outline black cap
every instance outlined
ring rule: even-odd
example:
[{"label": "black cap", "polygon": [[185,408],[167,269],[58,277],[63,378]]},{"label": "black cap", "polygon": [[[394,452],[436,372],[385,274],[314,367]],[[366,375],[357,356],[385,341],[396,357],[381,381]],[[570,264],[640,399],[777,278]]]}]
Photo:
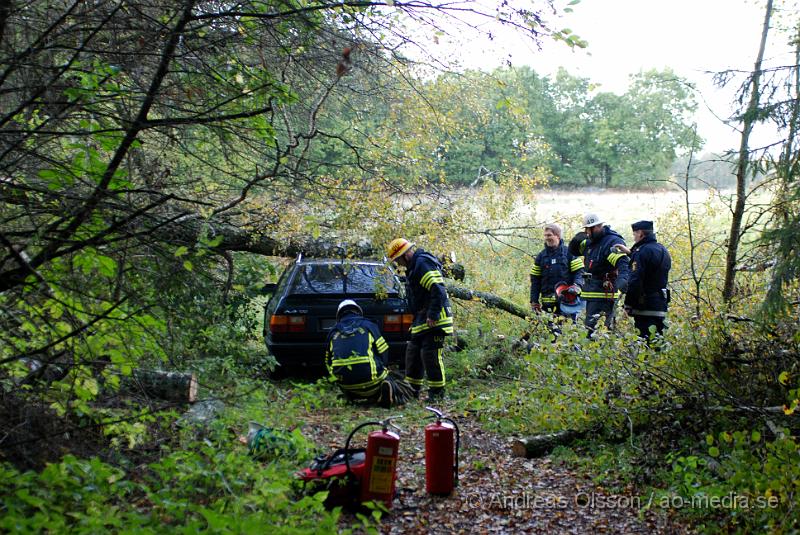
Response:
[{"label": "black cap", "polygon": [[641,230],[648,231],[653,231],[654,227],[652,221],[648,221],[642,220],[632,224],[631,227],[633,231]]}]

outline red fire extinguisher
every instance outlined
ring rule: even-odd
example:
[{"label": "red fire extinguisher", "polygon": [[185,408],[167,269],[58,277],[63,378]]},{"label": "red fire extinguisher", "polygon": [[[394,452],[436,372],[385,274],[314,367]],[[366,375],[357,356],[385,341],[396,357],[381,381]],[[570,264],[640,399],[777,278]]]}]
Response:
[{"label": "red fire extinguisher", "polygon": [[460,442],[460,434],[456,423],[451,419],[446,417],[437,409],[430,407],[425,408],[434,413],[435,423],[428,424],[425,428],[426,490],[432,494],[450,494],[458,482],[458,458]]},{"label": "red fire extinguisher", "polygon": [[[362,428],[371,425],[380,425],[382,430],[369,433],[367,441],[366,456],[363,473],[361,477],[359,501],[363,503],[370,500],[383,501],[388,508],[392,508],[392,501],[395,493],[396,473],[399,450],[399,434],[389,430],[390,425],[399,431],[400,429],[390,421],[402,416],[388,418],[380,422],[374,421],[364,423],[355,428],[349,435],[344,449],[349,451],[349,444],[354,434]],[[349,473],[349,459],[346,465]]]}]

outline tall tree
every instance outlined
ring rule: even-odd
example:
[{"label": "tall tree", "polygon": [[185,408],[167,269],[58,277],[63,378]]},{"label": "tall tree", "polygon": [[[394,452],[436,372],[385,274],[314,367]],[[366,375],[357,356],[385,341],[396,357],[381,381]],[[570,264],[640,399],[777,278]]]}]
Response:
[{"label": "tall tree", "polygon": [[[354,125],[354,120],[381,109],[395,87],[418,85],[411,66],[423,60],[424,45],[413,40],[441,24],[457,32],[488,20],[521,30],[536,40],[549,32],[540,12],[528,3],[454,4],[446,2],[244,0],[225,2],[202,0],[32,0],[0,3],[0,322],[0,381],[3,391],[16,391],[20,383],[31,386],[49,365],[63,371],[63,388],[43,386],[38,399],[67,413],[96,395],[100,380],[114,384],[107,363],[126,373],[143,362],[177,364],[181,355],[234,354],[241,329],[234,321],[240,311],[226,307],[236,277],[256,277],[256,270],[237,273],[235,251],[288,254],[323,243],[328,248],[341,237],[381,236],[405,222],[395,209],[409,191],[426,186],[411,161],[390,153]],[[395,165],[414,178],[409,184],[387,181],[385,170]],[[407,50],[417,45],[413,61]]]},{"label": "tall tree", "polygon": [[746,201],[746,189],[748,174],[750,167],[749,140],[753,127],[759,119],[759,104],[761,97],[760,85],[762,74],[762,64],[766,47],[773,7],[773,0],[767,0],[759,48],[753,70],[750,76],[748,105],[742,117],[742,131],[738,153],[736,176],[736,191],[727,246],[723,292],[723,298],[726,303],[730,303],[735,291],[736,268]]}]

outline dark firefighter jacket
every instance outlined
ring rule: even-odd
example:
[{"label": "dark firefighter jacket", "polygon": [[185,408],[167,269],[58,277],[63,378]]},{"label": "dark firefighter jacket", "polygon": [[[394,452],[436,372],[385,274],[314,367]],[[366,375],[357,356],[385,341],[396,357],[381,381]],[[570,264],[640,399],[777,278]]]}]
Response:
[{"label": "dark firefighter jacket", "polygon": [[669,292],[667,288],[668,276],[671,266],[671,258],[666,248],[657,242],[655,234],[650,234],[634,245],[631,251],[631,271],[625,305],[632,309],[631,314],[635,315],[664,317],[668,308]]},{"label": "dark firefighter jacket", "polygon": [[[448,335],[453,333],[453,320],[451,307],[441,272],[441,266],[435,257],[421,249],[417,249],[414,254],[407,268],[406,282],[408,287],[408,295],[411,309],[414,314],[411,330],[412,338],[429,332],[441,335]],[[435,326],[431,327],[427,325],[428,317],[436,321]]]},{"label": "dark firefighter jacket", "polygon": [[587,242],[584,257],[585,272],[591,275],[585,285],[581,295],[584,299],[590,300],[595,299],[617,299],[621,293],[627,291],[629,275],[629,257],[625,254],[616,252],[611,248],[617,244],[624,244],[623,238],[608,226],[604,226],[599,236],[594,237]]},{"label": "dark firefighter jacket", "polygon": [[358,397],[369,397],[377,393],[384,379],[388,374],[388,346],[375,323],[354,312],[345,312],[343,317],[334,327],[328,337],[325,361],[332,381],[336,381],[343,390]]},{"label": "dark firefighter jacket", "polygon": [[548,304],[556,302],[555,287],[559,282],[564,282],[569,285],[575,284],[583,287],[583,271],[584,267],[582,257],[573,256],[561,240],[556,247],[545,247],[536,257],[530,275],[531,286],[530,293],[530,302]]}]

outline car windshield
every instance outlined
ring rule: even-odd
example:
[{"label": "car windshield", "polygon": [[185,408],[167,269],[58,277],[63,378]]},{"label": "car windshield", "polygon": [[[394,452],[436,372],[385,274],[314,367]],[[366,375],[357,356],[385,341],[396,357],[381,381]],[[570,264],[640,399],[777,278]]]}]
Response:
[{"label": "car windshield", "polygon": [[384,266],[376,264],[307,264],[299,267],[294,278],[289,293],[293,295],[306,294],[385,294],[397,293],[396,280],[389,269]]}]

